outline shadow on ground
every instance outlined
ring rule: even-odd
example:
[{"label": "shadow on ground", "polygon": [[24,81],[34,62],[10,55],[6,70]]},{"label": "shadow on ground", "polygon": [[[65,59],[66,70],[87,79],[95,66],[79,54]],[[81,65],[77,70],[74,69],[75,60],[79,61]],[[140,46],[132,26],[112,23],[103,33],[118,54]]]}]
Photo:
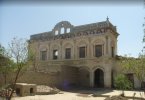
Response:
[{"label": "shadow on ground", "polygon": [[110,95],[104,95],[102,94],[113,92],[113,90],[112,89],[104,88],[93,88],[79,87],[74,87],[66,90],[62,90],[68,92],[77,93],[77,96],[87,97],[92,96],[107,97]]}]

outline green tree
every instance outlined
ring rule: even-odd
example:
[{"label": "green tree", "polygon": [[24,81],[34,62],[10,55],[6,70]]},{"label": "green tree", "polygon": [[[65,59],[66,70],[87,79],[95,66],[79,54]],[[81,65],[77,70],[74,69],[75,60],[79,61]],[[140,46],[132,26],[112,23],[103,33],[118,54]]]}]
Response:
[{"label": "green tree", "polygon": [[125,75],[121,74],[120,74],[116,76],[114,82],[116,88],[122,90],[126,90],[134,88],[133,87],[133,85],[128,79]]},{"label": "green tree", "polygon": [[4,84],[7,85],[7,78],[8,74],[12,71],[14,62],[9,58],[6,51],[4,47],[0,45],[0,72],[1,74],[4,78]]},{"label": "green tree", "polygon": [[119,62],[121,67],[122,67],[122,72],[127,73],[131,73],[129,72],[133,73],[134,73],[134,74],[140,82],[141,83],[141,87],[144,80],[145,74],[145,60],[144,56],[140,54],[141,55],[137,58],[127,57],[122,57]]},{"label": "green tree", "polygon": [[120,74],[116,76],[114,80],[114,84],[116,88],[117,89],[122,90],[122,94],[120,95],[124,96],[124,90],[128,90],[133,89],[133,85],[131,81],[129,81],[127,77],[125,75],[121,74]]},{"label": "green tree", "polygon": [[28,52],[29,50],[28,55],[29,64],[33,66],[34,70],[37,71],[37,65],[36,52],[35,52],[29,47],[27,48],[29,48]]},{"label": "green tree", "polygon": [[0,43],[0,56],[3,56],[5,51],[5,49]]},{"label": "green tree", "polygon": [[17,81],[19,77],[23,70],[24,69],[25,69],[28,63],[28,52],[27,45],[27,41],[23,39],[13,38],[10,44],[9,45],[9,49],[11,58],[15,61],[15,74],[16,72],[15,76],[14,81],[12,84],[12,93],[11,91],[9,98],[8,96],[8,100],[11,100],[13,94],[16,84]]}]

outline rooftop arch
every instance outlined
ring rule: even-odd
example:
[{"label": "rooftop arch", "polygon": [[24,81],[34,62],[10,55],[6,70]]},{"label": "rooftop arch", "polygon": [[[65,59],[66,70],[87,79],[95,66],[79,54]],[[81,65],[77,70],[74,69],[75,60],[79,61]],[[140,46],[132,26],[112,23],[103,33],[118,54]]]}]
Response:
[{"label": "rooftop arch", "polygon": [[53,33],[54,35],[65,34],[66,33],[70,33],[73,27],[73,25],[71,25],[71,23],[67,21],[62,21],[58,23],[54,26]]}]

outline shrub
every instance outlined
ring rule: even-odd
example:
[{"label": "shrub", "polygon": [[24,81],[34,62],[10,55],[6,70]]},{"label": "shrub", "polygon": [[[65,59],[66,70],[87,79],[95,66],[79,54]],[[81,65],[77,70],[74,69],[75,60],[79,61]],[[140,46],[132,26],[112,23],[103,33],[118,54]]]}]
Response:
[{"label": "shrub", "polygon": [[114,81],[116,89],[124,90],[128,90],[133,88],[133,85],[129,79],[128,81],[128,79],[125,75],[121,74],[120,74],[116,76]]}]

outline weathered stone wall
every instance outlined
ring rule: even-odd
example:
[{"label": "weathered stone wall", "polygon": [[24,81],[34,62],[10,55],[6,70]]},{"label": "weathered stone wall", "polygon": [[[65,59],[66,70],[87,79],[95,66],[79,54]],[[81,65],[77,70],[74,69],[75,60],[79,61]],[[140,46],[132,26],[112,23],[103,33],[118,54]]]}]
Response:
[{"label": "weathered stone wall", "polygon": [[37,84],[43,85],[58,86],[59,84],[59,74],[61,73],[48,73],[38,72],[32,71],[29,71],[25,72],[25,74],[23,76],[19,77],[18,82],[22,83]]},{"label": "weathered stone wall", "polygon": [[62,66],[62,67],[61,71],[62,69],[61,73],[60,77],[61,77],[60,81],[61,83],[61,87],[65,89],[70,88],[73,86],[75,86],[79,85],[78,82],[79,78],[78,73],[79,73],[78,68],[69,66]]},{"label": "weathered stone wall", "polygon": [[[15,73],[8,73],[6,77],[6,84],[10,84],[14,81]],[[5,85],[5,79],[3,75],[1,73],[0,75],[0,87]]]},{"label": "weathered stone wall", "polygon": [[79,82],[81,86],[90,87],[90,74],[88,70],[86,69],[80,69],[79,72]]}]

